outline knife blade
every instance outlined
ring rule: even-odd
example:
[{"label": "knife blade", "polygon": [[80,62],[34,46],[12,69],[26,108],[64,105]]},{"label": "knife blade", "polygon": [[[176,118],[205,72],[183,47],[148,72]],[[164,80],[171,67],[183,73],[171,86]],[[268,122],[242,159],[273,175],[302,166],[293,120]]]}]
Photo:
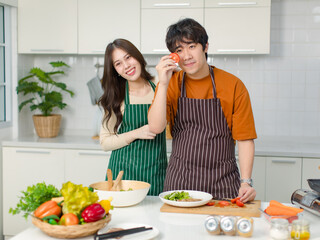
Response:
[{"label": "knife blade", "polygon": [[94,236],[94,240],[100,240],[104,239],[120,237],[123,236],[140,232],[151,230],[154,228],[150,227],[148,228],[144,227],[136,227],[138,228],[134,228],[122,230],[117,231],[104,234],[97,234]]},{"label": "knife blade", "polygon": [[[219,201],[224,201],[231,202],[231,199],[227,198],[222,198],[218,199],[214,199],[212,200]],[[250,201],[245,203],[243,204],[254,204],[254,203]]]}]

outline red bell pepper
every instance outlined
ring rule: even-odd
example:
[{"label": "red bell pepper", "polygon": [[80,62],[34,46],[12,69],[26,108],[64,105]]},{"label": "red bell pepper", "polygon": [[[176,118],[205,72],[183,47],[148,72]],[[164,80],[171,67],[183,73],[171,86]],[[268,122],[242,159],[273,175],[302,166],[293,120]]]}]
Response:
[{"label": "red bell pepper", "polygon": [[103,207],[98,203],[95,203],[90,205],[84,209],[81,215],[85,222],[89,223],[90,222],[94,222],[99,220],[103,218],[106,214],[106,213]]}]

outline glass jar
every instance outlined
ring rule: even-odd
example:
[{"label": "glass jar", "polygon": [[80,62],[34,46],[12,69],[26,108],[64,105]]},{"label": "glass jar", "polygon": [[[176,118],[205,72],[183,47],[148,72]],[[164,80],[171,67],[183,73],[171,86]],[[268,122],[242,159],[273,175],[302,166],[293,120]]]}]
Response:
[{"label": "glass jar", "polygon": [[272,238],[270,239],[279,240],[285,240],[289,239],[290,234],[289,231],[289,223],[287,219],[277,218],[275,219],[273,219],[270,221],[271,225],[269,235]]},{"label": "glass jar", "polygon": [[309,222],[303,219],[297,219],[299,220],[295,220],[292,222],[291,239],[298,240],[307,240],[310,238],[309,223]]}]

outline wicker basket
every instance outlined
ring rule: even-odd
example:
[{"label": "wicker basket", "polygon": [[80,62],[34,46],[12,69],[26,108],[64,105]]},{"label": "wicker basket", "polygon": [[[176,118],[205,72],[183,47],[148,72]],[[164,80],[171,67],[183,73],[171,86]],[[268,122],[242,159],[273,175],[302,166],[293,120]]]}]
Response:
[{"label": "wicker basket", "polygon": [[37,135],[41,138],[52,138],[57,136],[59,132],[60,128],[61,120],[61,115],[59,114],[53,114],[49,116],[37,115],[33,115],[33,119],[34,125]]},{"label": "wicker basket", "polygon": [[45,233],[50,236],[56,238],[61,238],[70,239],[83,237],[88,236],[94,234],[99,230],[106,226],[111,220],[111,214],[108,214],[105,219],[102,219],[98,221],[81,225],[64,226],[58,225],[52,225],[48,223],[42,221],[36,218],[32,217],[32,223],[39,228]]}]

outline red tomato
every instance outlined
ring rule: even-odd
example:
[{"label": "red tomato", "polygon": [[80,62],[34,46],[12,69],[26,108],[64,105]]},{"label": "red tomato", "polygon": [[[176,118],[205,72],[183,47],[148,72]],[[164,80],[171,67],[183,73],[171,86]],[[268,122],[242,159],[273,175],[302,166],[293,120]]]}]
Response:
[{"label": "red tomato", "polygon": [[215,204],[215,202],[213,200],[212,202],[208,202],[206,205],[210,206],[214,206]]},{"label": "red tomato", "polygon": [[227,201],[219,201],[219,205],[222,206],[228,206],[231,204]]},{"label": "red tomato", "polygon": [[170,55],[173,60],[177,63],[180,61],[180,57],[179,56],[177,53],[171,53]]},{"label": "red tomato", "polygon": [[243,207],[244,205],[244,203],[239,200],[236,200],[236,204],[240,207]]},{"label": "red tomato", "polygon": [[79,220],[77,216],[75,214],[71,213],[69,213],[62,215],[62,217],[60,219],[59,223],[60,225],[64,225],[68,226],[71,225],[75,225],[79,224]]},{"label": "red tomato", "polygon": [[232,198],[231,203],[236,203],[237,200],[240,200],[240,197],[237,197],[233,199]]}]

